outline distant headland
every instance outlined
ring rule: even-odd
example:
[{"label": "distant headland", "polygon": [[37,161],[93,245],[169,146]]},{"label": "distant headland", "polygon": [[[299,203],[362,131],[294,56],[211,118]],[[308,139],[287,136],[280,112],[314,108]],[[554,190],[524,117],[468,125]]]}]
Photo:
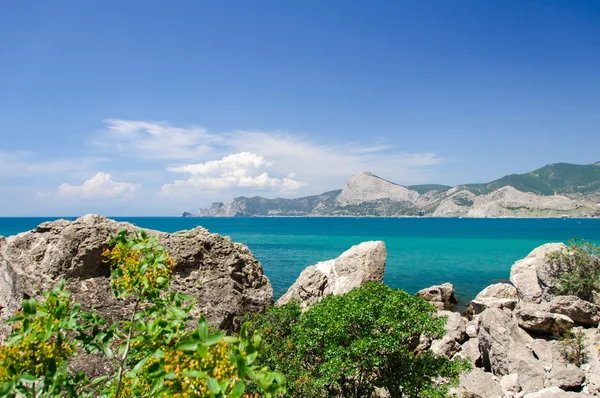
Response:
[{"label": "distant headland", "polygon": [[323,194],[292,199],[255,197],[238,197],[226,202],[215,202],[207,209],[201,209],[196,213],[183,212],[182,217],[222,216],[227,217],[264,216],[353,216],[390,217],[413,216],[491,218],[510,217],[600,217],[600,162],[587,165],[579,165],[564,163],[550,164],[528,173],[508,175],[488,183],[484,183],[450,186],[433,184],[406,186],[399,185],[367,172],[356,173],[350,177],[343,189],[330,191]]}]

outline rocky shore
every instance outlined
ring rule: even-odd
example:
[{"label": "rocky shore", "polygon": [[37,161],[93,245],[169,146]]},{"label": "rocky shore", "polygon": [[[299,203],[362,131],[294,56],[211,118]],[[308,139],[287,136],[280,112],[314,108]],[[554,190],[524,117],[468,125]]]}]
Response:
[{"label": "rocky shore", "polygon": [[[551,243],[537,248],[512,266],[509,283],[492,284],[478,294],[464,314],[450,311],[457,302],[451,283],[424,289],[416,294],[438,307],[438,315],[447,317],[446,334],[442,339],[432,340],[422,337],[416,350],[430,350],[439,355],[466,358],[471,361],[474,370],[463,375],[454,393],[459,397],[568,397],[582,395],[600,396],[600,359],[598,355],[600,296],[596,295],[591,302],[572,296],[552,295],[553,280],[546,255],[566,248],[563,244]],[[93,307],[108,320],[121,320],[128,311],[129,303],[114,301],[109,284],[110,269],[102,260],[102,252],[108,247],[110,238],[121,230],[136,231],[135,225],[115,221],[96,215],[87,215],[72,222],[61,220],[41,224],[34,230],[6,238],[0,237],[0,319],[6,319],[21,306],[22,300],[49,289],[64,277],[75,299],[85,307]],[[262,311],[273,302],[273,290],[259,263],[247,247],[199,227],[170,234],[157,231],[146,231],[156,236],[176,261],[172,288],[196,298],[194,314],[202,313],[213,326],[230,331],[237,330],[245,313]],[[283,305],[292,299],[300,300],[305,309],[328,295],[344,294],[366,282],[383,280],[387,253],[384,242],[374,241],[354,246],[335,259],[324,261],[308,267],[275,305]],[[574,343],[579,350],[577,362],[565,355]],[[562,339],[568,331],[581,337],[576,341]],[[8,331],[4,325],[0,331],[0,338],[5,338]]]}]

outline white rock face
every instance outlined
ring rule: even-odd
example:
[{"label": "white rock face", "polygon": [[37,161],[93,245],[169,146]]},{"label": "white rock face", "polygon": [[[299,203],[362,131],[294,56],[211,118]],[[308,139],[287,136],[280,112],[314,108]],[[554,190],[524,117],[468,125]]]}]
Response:
[{"label": "white rock face", "polygon": [[542,301],[544,294],[538,275],[541,276],[547,274],[543,271],[549,266],[546,257],[549,253],[562,250],[566,247],[563,243],[550,243],[541,246],[533,250],[527,257],[516,262],[511,269],[510,280],[517,290],[519,300],[526,302],[539,303]]},{"label": "white rock face", "polygon": [[514,215],[515,211],[521,210],[536,210],[541,212],[540,215],[551,215],[552,212],[571,211],[576,210],[578,206],[577,202],[567,197],[558,195],[554,196],[544,196],[535,194],[528,192],[522,192],[510,186],[505,186],[486,195],[482,195],[475,198],[472,209],[467,214],[468,217],[504,217]]},{"label": "white rock face", "polygon": [[340,295],[348,292],[364,283],[371,281],[381,282],[383,278],[387,254],[384,242],[380,241],[368,241],[355,246],[341,254],[338,258],[318,263],[303,270],[298,279],[276,303],[277,306],[285,305],[292,299],[298,299],[305,309],[314,303],[331,294]]},{"label": "white rock face", "polygon": [[351,176],[346,185],[336,200],[338,204],[343,206],[347,205],[360,204],[367,201],[372,201],[382,199],[389,199],[395,201],[403,201],[415,203],[419,196],[419,193],[402,186],[390,182],[380,178],[370,173],[360,172]]},{"label": "white rock face", "polygon": [[511,310],[515,308],[517,303],[517,289],[512,285],[504,283],[498,283],[489,286],[479,293],[471,303],[471,305],[476,315],[488,308],[498,308],[502,309],[506,308]]}]

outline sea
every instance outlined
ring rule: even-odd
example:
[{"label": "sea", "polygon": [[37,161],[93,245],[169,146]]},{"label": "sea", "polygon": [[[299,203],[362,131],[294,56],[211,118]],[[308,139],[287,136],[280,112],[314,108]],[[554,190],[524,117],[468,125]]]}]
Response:
[{"label": "sea", "polygon": [[[272,283],[276,300],[286,291],[306,266],[336,257],[352,246],[367,240],[381,240],[385,242],[388,254],[384,282],[394,288],[400,288],[412,293],[429,286],[449,282],[454,284],[457,297],[463,305],[475,297],[482,289],[491,284],[508,280],[512,263],[526,256],[539,245],[550,242],[566,242],[577,237],[600,245],[600,219],[587,218],[581,219],[480,219],[458,218],[279,218],[268,217],[230,218],[132,217],[112,217],[119,221],[128,221],[141,228],[172,232],[202,226],[213,232],[228,236],[248,246],[263,266],[264,272]],[[0,218],[0,235],[8,236],[33,229],[42,222],[57,219],[57,217],[34,218]]]}]

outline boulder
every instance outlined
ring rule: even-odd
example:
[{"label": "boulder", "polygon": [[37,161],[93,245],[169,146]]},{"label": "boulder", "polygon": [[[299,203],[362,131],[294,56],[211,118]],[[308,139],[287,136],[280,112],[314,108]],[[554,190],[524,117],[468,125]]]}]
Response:
[{"label": "boulder", "polygon": [[550,312],[567,316],[574,322],[579,325],[595,327],[597,326],[600,320],[600,309],[597,305],[581,299],[575,296],[555,296],[550,302],[548,309]]},{"label": "boulder", "polygon": [[387,253],[384,241],[368,241],[352,247],[343,253],[336,259],[320,262],[303,270],[298,279],[276,303],[278,307],[286,304],[293,299],[298,299],[305,310],[312,304],[319,301],[330,294],[339,295],[346,293],[353,289],[371,281],[382,282],[384,273]]},{"label": "boulder", "polygon": [[572,392],[568,392],[561,389],[557,387],[549,387],[533,393],[526,394],[523,398],[569,398],[577,396],[582,396],[583,394]]},{"label": "boulder", "polygon": [[504,396],[515,395],[520,392],[521,388],[518,382],[518,374],[508,374],[510,375],[505,375],[501,378],[500,383]]},{"label": "boulder", "polygon": [[[51,289],[61,277],[67,280],[67,288],[72,291],[74,300],[80,301],[85,309],[94,306],[103,317],[110,321],[126,319],[130,310],[127,301],[117,301],[113,298],[109,283],[110,268],[103,260],[102,253],[108,248],[111,237],[122,230],[139,231],[137,227],[129,223],[119,222],[97,215],[86,215],[74,221],[60,220],[40,224],[36,229],[7,238],[0,247],[0,306],[5,308],[1,318],[7,318],[21,303],[24,297],[36,296],[40,291]],[[232,242],[230,238],[211,233],[201,226],[190,230],[170,234],[146,229],[147,234],[158,236],[160,242],[175,260],[171,288],[194,297],[196,301],[192,314],[203,314],[212,326],[227,330],[234,330],[240,326],[244,313],[261,311],[273,301],[273,291],[269,280],[263,273],[262,266],[246,246],[239,243]]]},{"label": "boulder", "polygon": [[431,303],[435,305],[440,309],[442,309],[445,307],[453,305],[458,303],[454,293],[454,286],[450,283],[443,283],[445,284],[432,286],[421,290],[416,293],[416,295]]},{"label": "boulder", "polygon": [[524,302],[539,303],[544,299],[549,299],[551,295],[549,291],[552,284],[552,278],[549,272],[550,268],[546,257],[550,253],[562,250],[566,247],[563,243],[549,243],[536,248],[527,257],[516,262],[511,269],[510,280],[516,288],[519,299]]},{"label": "boulder", "polygon": [[471,301],[471,306],[473,309],[474,314],[478,314],[489,308],[496,308],[513,310],[517,304],[517,291],[514,286],[506,283],[498,283],[489,286],[479,293],[473,301]]},{"label": "boulder", "polygon": [[467,334],[469,338],[476,338],[478,334],[479,330],[480,323],[479,322],[479,315],[475,315],[472,319],[467,322],[466,331]]},{"label": "boulder", "polygon": [[462,374],[460,378],[458,390],[458,396],[464,398],[502,398],[503,396],[502,390],[499,383],[495,380],[491,374],[484,372],[480,369],[477,368],[470,372]]},{"label": "boulder", "polygon": [[581,369],[572,364],[564,365],[555,363],[553,366],[546,383],[547,386],[555,386],[567,390],[579,389],[585,380],[585,372]]},{"label": "boulder", "polygon": [[542,365],[531,350],[532,338],[519,327],[515,319],[509,314],[497,308],[489,308],[480,314],[479,345],[484,369],[499,377],[510,374],[517,374],[519,387],[525,392],[533,392],[544,388],[545,372]]},{"label": "boulder", "polygon": [[461,345],[465,340],[467,336],[466,333],[466,321],[459,313],[443,310],[438,312],[437,316],[442,316],[447,317],[447,321],[444,327],[446,332],[442,339],[433,340],[431,344],[431,351],[438,355],[443,355],[450,357],[456,353],[460,349]]},{"label": "boulder", "polygon": [[574,325],[573,321],[568,316],[560,314],[549,312],[546,305],[526,303],[517,308],[514,313],[518,321],[520,327],[532,333],[552,335],[562,335]]},{"label": "boulder", "polygon": [[473,368],[482,367],[482,363],[481,354],[479,350],[479,338],[472,338],[463,343],[460,349],[456,355],[468,359],[473,367]]}]

